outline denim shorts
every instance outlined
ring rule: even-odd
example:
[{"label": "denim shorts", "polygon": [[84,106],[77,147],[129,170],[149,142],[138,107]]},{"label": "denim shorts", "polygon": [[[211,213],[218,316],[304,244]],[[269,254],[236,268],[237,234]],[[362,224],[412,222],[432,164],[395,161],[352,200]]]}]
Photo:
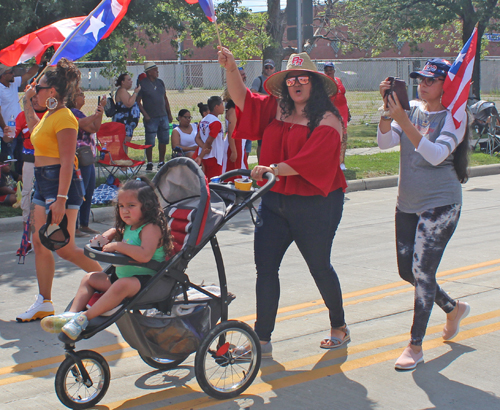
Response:
[{"label": "denim shorts", "polygon": [[144,121],[145,131],[145,144],[155,146],[155,136],[158,135],[158,140],[160,144],[169,144],[169,125],[168,116],[163,116],[161,117],[156,117],[152,118],[148,121]]},{"label": "denim shorts", "polygon": [[[37,205],[44,206],[48,212],[49,206],[57,199],[59,184],[60,164],[34,168],[35,180],[34,186],[36,190],[32,201]],[[79,209],[83,202],[84,194],[83,179],[77,175],[76,170],[73,170],[73,174],[69,192],[67,193],[68,199],[66,203],[66,209]]]}]

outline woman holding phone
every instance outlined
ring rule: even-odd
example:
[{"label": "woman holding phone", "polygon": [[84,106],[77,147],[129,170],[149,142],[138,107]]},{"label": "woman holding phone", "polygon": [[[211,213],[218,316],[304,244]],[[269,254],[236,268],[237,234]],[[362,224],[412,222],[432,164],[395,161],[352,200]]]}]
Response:
[{"label": "woman holding phone", "polygon": [[443,339],[450,340],[458,334],[460,321],[468,315],[470,308],[467,303],[453,299],[436,283],[436,273],[445,248],[455,230],[460,216],[462,200],[461,183],[467,182],[468,148],[469,132],[467,118],[463,119],[457,130],[451,114],[441,103],[444,81],[452,63],[438,58],[427,61],[423,69],[411,73],[409,77],[417,79],[419,100],[411,100],[409,113],[405,112],[396,93],[387,93],[391,86],[389,77],[380,83],[380,91],[385,109],[380,120],[377,137],[379,148],[386,149],[399,144],[401,155],[398,194],[395,218],[398,270],[401,277],[415,287],[414,314],[410,342],[396,362],[395,368],[401,370],[412,370],[423,360],[422,343],[434,302],[446,313],[446,322],[443,332]]}]

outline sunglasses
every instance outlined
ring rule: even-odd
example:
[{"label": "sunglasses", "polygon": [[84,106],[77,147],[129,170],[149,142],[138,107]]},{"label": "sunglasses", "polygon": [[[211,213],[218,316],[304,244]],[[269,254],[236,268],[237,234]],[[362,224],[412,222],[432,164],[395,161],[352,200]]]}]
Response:
[{"label": "sunglasses", "polygon": [[45,89],[49,89],[53,87],[45,86],[41,86],[38,84],[36,85],[35,86],[36,94],[38,94],[40,90]]},{"label": "sunglasses", "polygon": [[192,116],[182,116],[182,118],[184,118],[188,120],[191,120],[192,118]]},{"label": "sunglasses", "polygon": [[418,85],[425,83],[425,85],[430,87],[431,86],[436,82],[439,81],[444,81],[444,79],[440,78],[435,78],[421,77],[417,77],[416,80]]},{"label": "sunglasses", "polygon": [[296,77],[292,77],[286,78],[286,84],[288,87],[292,87],[293,86],[298,82],[298,84],[302,85],[306,85],[309,84],[310,80],[310,77],[308,76],[294,76]]},{"label": "sunglasses", "polygon": [[265,68],[263,69],[272,69],[275,67],[268,65],[267,65],[263,67]]}]

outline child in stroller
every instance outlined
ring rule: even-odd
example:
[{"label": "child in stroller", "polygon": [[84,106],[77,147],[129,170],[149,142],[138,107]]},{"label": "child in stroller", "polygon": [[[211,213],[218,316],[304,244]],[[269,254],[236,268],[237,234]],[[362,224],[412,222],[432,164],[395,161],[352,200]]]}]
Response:
[{"label": "child in stroller", "polygon": [[[258,225],[259,219],[253,203],[273,187],[275,176],[269,172],[263,177],[268,179],[264,186],[248,191],[241,191],[223,181],[237,175],[250,176],[249,170],[233,170],[220,176],[220,182],[208,182],[198,165],[191,158],[181,157],[167,162],[155,176],[152,182],[159,199],[160,206],[167,218],[173,240],[173,252],[169,258],[160,262],[154,260],[144,263],[122,254],[106,252],[86,244],[85,254],[93,259],[112,264],[105,269],[105,274],[112,275],[117,266],[147,267],[154,270],[155,274],[135,296],[125,299],[118,308],[107,316],[101,315],[90,320],[85,330],[74,340],[61,331],[59,338],[64,344],[66,355],[56,374],[55,385],[57,396],[65,406],[75,409],[83,409],[94,406],[103,398],[110,384],[110,369],[104,357],[94,351],[88,350],[75,351],[75,344],[83,339],[88,339],[115,323],[126,342],[137,351],[144,362],[157,369],[165,370],[174,369],[195,352],[194,371],[197,381],[204,392],[215,398],[228,399],[239,395],[251,385],[259,370],[261,358],[261,348],[257,335],[247,323],[228,319],[228,306],[234,296],[228,293],[223,257],[215,234],[231,219],[245,208],[249,208],[253,222]],[[216,264],[219,286],[203,286],[192,283],[186,273],[189,262],[210,242]]]},{"label": "child in stroller", "polygon": [[[102,248],[104,252],[119,252],[132,258],[137,261],[146,263],[152,260],[162,262],[172,249],[172,242],[168,225],[153,186],[146,177],[140,177],[126,182],[124,186],[119,190],[115,211],[116,217],[115,227],[105,232],[102,236],[108,243]],[[84,276],[69,311],[60,315],[50,316],[43,319],[41,325],[45,331],[53,333],[64,332],[70,339],[75,340],[87,326],[89,321],[117,307],[124,299],[134,297],[157,272],[146,267],[118,266],[113,274],[108,276],[105,272],[91,272]],[[104,293],[88,310],[83,311],[96,291]],[[118,241],[112,243],[113,238]]]}]

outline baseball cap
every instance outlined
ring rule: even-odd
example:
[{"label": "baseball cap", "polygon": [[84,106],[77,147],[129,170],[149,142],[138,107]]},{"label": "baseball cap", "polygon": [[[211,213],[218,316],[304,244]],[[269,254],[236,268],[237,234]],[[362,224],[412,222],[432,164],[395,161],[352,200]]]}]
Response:
[{"label": "baseball cap", "polygon": [[66,214],[59,224],[52,224],[52,211],[49,211],[46,222],[39,230],[39,237],[42,244],[48,249],[52,251],[55,251],[60,249],[68,244],[70,240],[70,235],[67,229],[68,220]]},{"label": "baseball cap", "polygon": [[446,76],[452,64],[448,61],[443,59],[438,58],[434,58],[428,60],[423,68],[419,71],[415,71],[409,74],[411,78],[416,78],[419,76],[431,78],[444,77]]},{"label": "baseball cap", "polygon": [[274,68],[275,68],[275,64],[273,60],[271,59],[266,59],[264,62],[264,66],[269,65],[273,67]]},{"label": "baseball cap", "polygon": [[7,66],[3,64],[0,64],[0,76],[4,74],[4,73],[9,71],[13,68],[8,66]]},{"label": "baseball cap", "polygon": [[158,66],[154,63],[152,62],[148,62],[144,64],[144,71],[146,72],[152,69],[157,67]]},{"label": "baseball cap", "polygon": [[324,67],[333,67],[331,68],[335,69],[335,66],[333,62],[326,62],[324,65]]}]

